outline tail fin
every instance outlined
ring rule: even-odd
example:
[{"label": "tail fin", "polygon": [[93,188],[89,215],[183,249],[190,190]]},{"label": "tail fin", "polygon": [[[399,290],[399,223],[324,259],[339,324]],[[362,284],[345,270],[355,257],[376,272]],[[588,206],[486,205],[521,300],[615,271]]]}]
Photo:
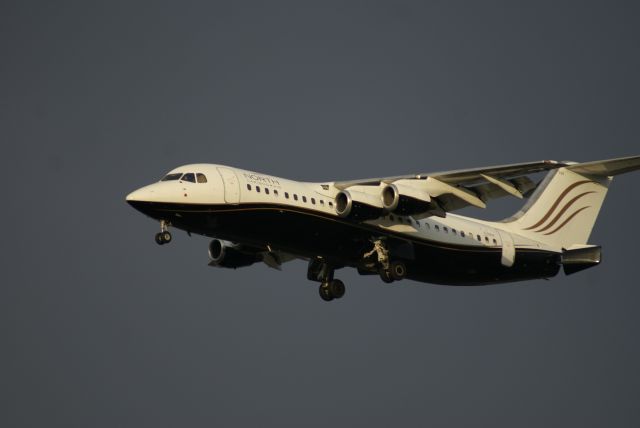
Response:
[{"label": "tail fin", "polygon": [[614,176],[620,174],[640,169],[640,156],[574,164],[550,172],[540,184],[526,205],[514,216],[507,220],[515,232],[559,249],[577,245],[586,244],[605,198],[608,188]]}]

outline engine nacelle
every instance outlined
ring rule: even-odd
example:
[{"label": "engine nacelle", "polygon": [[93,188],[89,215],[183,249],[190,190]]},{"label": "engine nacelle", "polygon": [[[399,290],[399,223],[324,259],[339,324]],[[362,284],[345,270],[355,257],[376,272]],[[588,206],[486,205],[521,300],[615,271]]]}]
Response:
[{"label": "engine nacelle", "polygon": [[[380,197],[376,195],[350,189],[341,191],[337,194],[335,200],[336,208],[336,212],[340,217],[363,221],[378,218],[383,214],[383,208],[381,202]],[[375,191],[379,190],[376,186]]]},{"label": "engine nacelle", "polygon": [[209,253],[210,261],[209,265],[214,266],[228,268],[236,268],[248,266],[260,261],[260,255],[257,253],[240,251],[233,243],[214,238],[209,245]]},{"label": "engine nacelle", "polygon": [[381,195],[382,203],[386,212],[393,212],[402,215],[414,215],[424,213],[434,209],[434,205],[431,201],[431,196],[426,191],[410,186],[403,184],[399,182],[386,185],[383,189]]}]

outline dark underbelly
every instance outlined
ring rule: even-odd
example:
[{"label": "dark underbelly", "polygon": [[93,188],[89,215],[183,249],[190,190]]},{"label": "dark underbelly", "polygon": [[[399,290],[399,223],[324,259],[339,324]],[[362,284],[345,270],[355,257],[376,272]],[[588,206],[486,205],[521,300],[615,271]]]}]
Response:
[{"label": "dark underbelly", "polygon": [[460,246],[413,239],[364,224],[359,224],[313,211],[286,207],[245,205],[239,206],[220,205],[214,206],[196,205],[140,204],[137,209],[154,218],[169,220],[173,226],[190,232],[259,247],[266,246],[307,258],[321,256],[337,266],[358,266],[364,252],[371,248],[370,238],[388,235],[389,239],[412,242],[413,257],[407,259],[407,277],[417,281],[451,285],[481,285],[550,277],[555,276],[559,270],[558,256],[554,253],[531,250],[518,250],[513,267],[506,267],[501,264],[501,249],[470,246]]}]

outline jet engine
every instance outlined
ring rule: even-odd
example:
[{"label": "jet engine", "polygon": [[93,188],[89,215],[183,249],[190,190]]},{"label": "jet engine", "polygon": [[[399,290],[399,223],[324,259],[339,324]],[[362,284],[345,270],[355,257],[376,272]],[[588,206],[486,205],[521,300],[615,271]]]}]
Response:
[{"label": "jet engine", "polygon": [[[340,217],[363,221],[377,218],[381,216],[383,212],[383,208],[379,196],[361,191],[349,189],[350,190],[343,190],[338,193],[335,198],[336,206],[336,212]],[[362,186],[353,186],[357,188]],[[373,188],[377,191],[377,187]]]},{"label": "jet engine", "polygon": [[240,246],[231,242],[218,239],[214,239],[210,242],[208,251],[209,253],[210,261],[209,265],[214,266],[228,268],[237,268],[251,265],[261,260],[260,254],[255,252],[240,251]]},{"label": "jet engine", "polygon": [[381,196],[383,206],[385,211],[395,213],[401,215],[414,215],[424,213],[433,210],[436,205],[432,203],[430,195],[426,191],[397,182],[385,186],[382,191]]}]

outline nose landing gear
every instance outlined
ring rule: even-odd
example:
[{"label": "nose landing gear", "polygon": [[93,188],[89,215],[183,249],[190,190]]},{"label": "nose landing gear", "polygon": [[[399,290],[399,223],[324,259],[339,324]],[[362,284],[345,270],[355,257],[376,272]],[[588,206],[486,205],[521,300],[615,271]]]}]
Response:
[{"label": "nose landing gear", "polygon": [[161,232],[157,233],[155,236],[155,240],[158,245],[161,245],[170,243],[172,239],[172,235],[171,234],[168,230],[170,223],[164,220],[161,220],[160,223],[161,228]]}]

